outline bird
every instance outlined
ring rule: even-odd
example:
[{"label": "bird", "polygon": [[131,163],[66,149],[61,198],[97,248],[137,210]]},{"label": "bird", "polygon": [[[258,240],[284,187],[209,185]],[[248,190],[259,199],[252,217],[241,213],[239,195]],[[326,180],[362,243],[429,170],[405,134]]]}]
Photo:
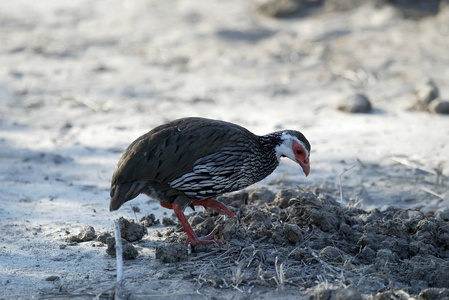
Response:
[{"label": "bird", "polygon": [[110,211],[118,210],[124,203],[142,194],[159,201],[162,207],[173,209],[187,236],[185,246],[207,245],[220,242],[212,239],[218,231],[219,224],[207,236],[197,237],[184,214],[185,207],[203,206],[205,209],[209,208],[229,217],[236,218],[232,211],[214,198],[223,194],[243,189],[263,179],[272,173],[279,164],[281,157],[286,157],[299,164],[307,177],[311,168],[309,160],[311,144],[301,132],[293,130],[283,130],[259,136],[239,125],[225,121],[196,117],[187,117],[172,121],[154,128],[131,143],[122,154],[112,176],[110,192]]}]

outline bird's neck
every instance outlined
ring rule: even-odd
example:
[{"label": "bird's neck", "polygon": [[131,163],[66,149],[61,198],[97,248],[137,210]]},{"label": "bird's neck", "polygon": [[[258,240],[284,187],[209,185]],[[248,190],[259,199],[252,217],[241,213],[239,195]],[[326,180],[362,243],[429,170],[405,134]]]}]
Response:
[{"label": "bird's neck", "polygon": [[265,152],[268,156],[275,157],[278,162],[280,158],[280,156],[279,158],[276,152],[276,147],[280,145],[282,143],[282,139],[281,137],[283,133],[282,131],[277,131],[279,132],[274,132],[266,135],[260,136],[260,141]]}]

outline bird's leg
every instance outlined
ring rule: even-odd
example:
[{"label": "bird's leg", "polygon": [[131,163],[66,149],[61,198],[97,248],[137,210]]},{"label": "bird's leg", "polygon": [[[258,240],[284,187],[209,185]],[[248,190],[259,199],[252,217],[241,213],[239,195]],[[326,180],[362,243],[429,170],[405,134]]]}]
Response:
[{"label": "bird's leg", "polygon": [[219,202],[213,199],[206,199],[204,200],[198,200],[191,203],[191,205],[196,206],[203,206],[205,209],[210,208],[216,211],[221,214],[226,215],[232,218],[236,218],[236,217],[226,206]]},{"label": "bird's leg", "polygon": [[[214,228],[212,232],[205,236],[201,237],[198,238],[194,232],[183,212],[179,207],[178,204],[175,203],[171,205],[178,219],[181,223],[183,227],[183,228],[187,235],[187,239],[185,243],[186,247],[189,243],[193,246],[200,245],[206,245],[220,243],[219,241],[212,240],[214,236],[218,231],[219,227],[218,225]],[[165,207],[167,206],[162,205]]]}]

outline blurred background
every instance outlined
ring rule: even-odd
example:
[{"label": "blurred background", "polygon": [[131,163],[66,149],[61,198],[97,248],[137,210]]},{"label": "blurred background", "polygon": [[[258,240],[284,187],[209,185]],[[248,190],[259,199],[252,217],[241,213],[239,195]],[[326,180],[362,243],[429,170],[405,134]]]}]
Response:
[{"label": "blurred background", "polygon": [[259,134],[286,128],[301,130],[312,143],[312,174],[306,179],[298,177],[299,170],[284,167],[271,181],[282,176],[293,183],[318,184],[334,183],[344,170],[354,165],[366,169],[367,164],[382,166],[397,164],[398,158],[409,170],[424,169],[424,175],[448,174],[449,123],[447,118],[449,93],[449,6],[447,1],[286,1],[106,1],[36,2],[20,0],[14,3],[2,2],[0,12],[0,106],[3,179],[15,187],[16,176],[31,182],[42,181],[45,185],[51,179],[95,187],[106,192],[114,166],[124,148],[137,137],[163,122],[186,116],[202,116],[235,122]]}]

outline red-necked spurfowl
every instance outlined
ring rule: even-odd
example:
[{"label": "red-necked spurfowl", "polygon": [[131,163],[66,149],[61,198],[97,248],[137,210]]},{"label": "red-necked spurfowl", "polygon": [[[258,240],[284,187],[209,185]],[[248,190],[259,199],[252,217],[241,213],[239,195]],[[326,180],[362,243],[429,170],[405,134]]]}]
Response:
[{"label": "red-necked spurfowl", "polygon": [[257,136],[241,126],[228,122],[193,117],[179,119],[157,127],[140,137],[130,144],[121,157],[112,178],[110,194],[111,198],[110,211],[119,209],[121,205],[142,193],[159,201],[163,207],[173,209],[187,235],[186,245],[212,244],[216,242],[212,239],[218,230],[218,226],[207,236],[197,237],[187,220],[183,212],[187,206],[193,207],[198,205],[213,209],[222,214],[235,218],[234,214],[224,205],[212,198],[225,193],[240,190],[263,179],[273,172],[278,165],[281,157],[287,157],[299,164],[307,177],[310,169],[309,160],[311,145],[301,132],[290,130],[284,130],[261,136]]}]

